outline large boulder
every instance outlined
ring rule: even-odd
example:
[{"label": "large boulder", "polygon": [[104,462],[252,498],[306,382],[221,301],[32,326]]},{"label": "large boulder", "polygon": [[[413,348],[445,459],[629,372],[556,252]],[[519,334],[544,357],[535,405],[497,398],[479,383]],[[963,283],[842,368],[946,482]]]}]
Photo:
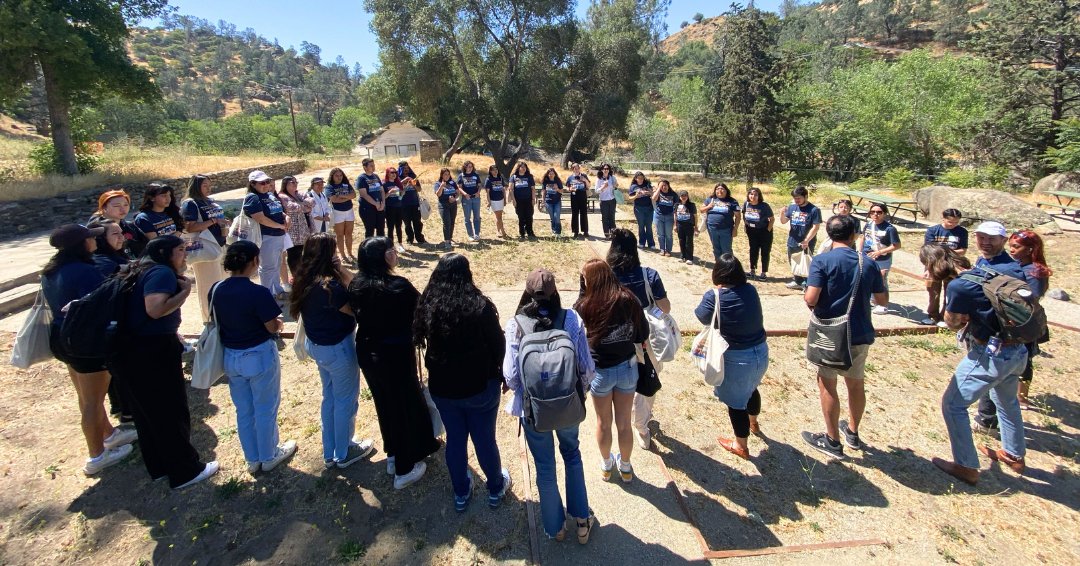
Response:
[{"label": "large boulder", "polygon": [[1036,184],[1033,190],[1033,194],[1037,195],[1041,195],[1049,191],[1057,191],[1080,192],[1080,172],[1066,172],[1062,173],[1055,173],[1042,178]]},{"label": "large boulder", "polygon": [[930,222],[939,222],[943,211],[949,208],[955,208],[963,212],[966,224],[986,220],[993,220],[1003,223],[1009,231],[1025,228],[1032,228],[1044,234],[1060,234],[1060,229],[1051,217],[1036,206],[1013,195],[996,190],[984,189],[963,189],[941,185],[935,185],[915,191],[915,199],[918,207]]}]

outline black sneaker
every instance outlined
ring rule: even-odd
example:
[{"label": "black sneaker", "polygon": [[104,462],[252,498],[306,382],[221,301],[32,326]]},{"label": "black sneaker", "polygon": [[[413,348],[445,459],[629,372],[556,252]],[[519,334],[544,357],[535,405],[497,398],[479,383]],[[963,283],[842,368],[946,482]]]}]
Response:
[{"label": "black sneaker", "polygon": [[851,432],[847,420],[840,420],[839,423],[840,430],[844,437],[846,445],[850,448],[856,450],[862,450],[864,446],[857,433]]},{"label": "black sneaker", "polygon": [[802,437],[805,442],[814,448],[826,455],[836,459],[844,459],[843,447],[841,443],[828,438],[827,433],[812,433],[804,430]]}]

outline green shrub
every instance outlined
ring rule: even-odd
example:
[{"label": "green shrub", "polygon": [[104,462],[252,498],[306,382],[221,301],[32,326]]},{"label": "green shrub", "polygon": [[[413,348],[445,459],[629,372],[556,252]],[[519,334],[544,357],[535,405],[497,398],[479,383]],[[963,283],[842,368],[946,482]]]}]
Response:
[{"label": "green shrub", "polygon": [[979,185],[978,173],[973,170],[954,167],[947,170],[938,176],[937,180],[939,184],[960,188],[973,188]]},{"label": "green shrub", "polygon": [[1006,190],[1009,188],[1007,183],[1010,176],[1010,171],[1008,167],[996,164],[990,164],[977,170],[979,184],[983,186],[1000,190]]},{"label": "green shrub", "polygon": [[900,192],[907,192],[913,189],[916,183],[916,178],[913,172],[903,167],[897,167],[886,171],[881,180],[887,188]]},{"label": "green shrub", "polygon": [[795,173],[790,171],[780,171],[773,176],[772,183],[777,189],[783,193],[788,193],[798,185],[799,181]]},{"label": "green shrub", "polygon": [[877,188],[881,186],[882,182],[881,178],[871,175],[859,179],[850,183],[849,186],[851,189],[863,191]]},{"label": "green shrub", "polygon": [[[52,141],[36,145],[28,154],[32,171],[41,175],[62,173],[62,169],[59,152],[55,150]],[[101,157],[91,152],[86,144],[75,144],[76,161],[79,174],[87,174],[95,171],[101,163]]]}]

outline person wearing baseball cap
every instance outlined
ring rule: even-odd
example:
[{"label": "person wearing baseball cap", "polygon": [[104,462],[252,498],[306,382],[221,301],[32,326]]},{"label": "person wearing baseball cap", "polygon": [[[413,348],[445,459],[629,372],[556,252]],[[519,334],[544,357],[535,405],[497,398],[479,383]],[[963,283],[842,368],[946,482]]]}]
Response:
[{"label": "person wearing baseball cap", "polygon": [[60,330],[66,314],[63,308],[71,302],[86,295],[98,287],[105,280],[93,263],[92,254],[97,246],[95,238],[105,232],[103,227],[89,229],[79,224],[64,224],[50,234],[49,243],[58,250],[41,271],[42,291],[52,314],[48,344],[55,358],[65,364],[78,393],[83,433],[88,449],[88,456],[83,469],[85,475],[93,475],[131,455],[133,441],[137,439],[137,433],[129,428],[116,428],[110,423],[104,402],[111,379],[110,373],[106,369],[104,352],[100,357],[90,358],[74,357],[69,354],[60,339]]},{"label": "person wearing baseball cap", "polygon": [[995,221],[983,221],[975,230],[976,247],[981,255],[975,262],[975,268],[990,268],[1000,273],[1024,280],[1023,270],[1019,263],[1005,251],[1005,245],[1007,241],[1007,230],[1002,223]]},{"label": "person wearing baseball cap", "polygon": [[286,301],[287,295],[280,279],[282,263],[281,259],[285,248],[285,237],[288,227],[286,214],[282,203],[275,195],[273,189],[273,180],[260,169],[250,172],[248,191],[241,212],[259,224],[261,232],[259,275],[260,283],[271,291],[277,301]]}]

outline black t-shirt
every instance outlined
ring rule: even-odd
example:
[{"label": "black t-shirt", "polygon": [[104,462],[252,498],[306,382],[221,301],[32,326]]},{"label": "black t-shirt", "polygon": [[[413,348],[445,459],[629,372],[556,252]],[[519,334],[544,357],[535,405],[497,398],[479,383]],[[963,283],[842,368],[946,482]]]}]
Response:
[{"label": "black t-shirt", "polygon": [[534,178],[530,173],[523,176],[519,176],[515,174],[510,179],[510,183],[513,188],[514,199],[519,203],[531,203],[533,197],[532,192],[532,188],[535,184]]},{"label": "black t-shirt", "polygon": [[[597,368],[609,368],[624,362],[636,354],[635,345],[643,343],[649,337],[649,325],[643,313],[638,318],[635,326],[632,315],[611,322],[595,348],[590,347],[591,355]],[[639,308],[638,304],[630,305],[635,309]]]},{"label": "black t-shirt", "polygon": [[356,326],[355,318],[339,310],[348,303],[349,297],[346,288],[339,282],[335,280],[329,280],[325,286],[319,282],[313,286],[301,306],[301,315],[307,336],[314,344],[328,346],[338,344],[352,333]]}]

